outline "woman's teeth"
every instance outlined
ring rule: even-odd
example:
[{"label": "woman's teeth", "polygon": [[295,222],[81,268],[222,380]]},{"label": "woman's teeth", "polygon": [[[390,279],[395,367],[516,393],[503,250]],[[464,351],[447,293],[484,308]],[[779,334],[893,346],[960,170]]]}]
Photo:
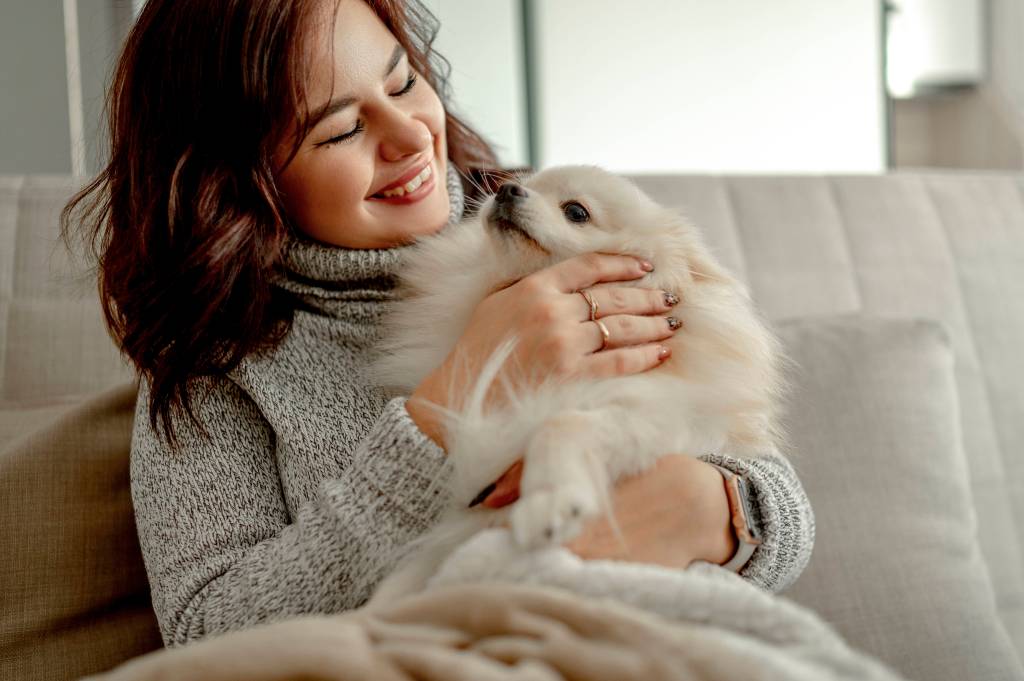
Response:
[{"label": "woman's teeth", "polygon": [[423,182],[427,180],[432,174],[431,164],[428,164],[418,175],[407,183],[395,189],[381,192],[376,195],[384,198],[395,197],[400,197],[413,192],[421,186]]}]

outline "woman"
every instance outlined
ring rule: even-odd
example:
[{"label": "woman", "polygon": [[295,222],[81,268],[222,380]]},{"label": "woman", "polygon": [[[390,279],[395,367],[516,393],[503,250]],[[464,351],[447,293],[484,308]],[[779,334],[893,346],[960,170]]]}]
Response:
[{"label": "woman", "polygon": [[[84,207],[99,256],[101,293],[109,327],[141,377],[131,457],[132,491],[140,540],[163,639],[170,646],[294,614],[341,611],[359,606],[389,569],[391,550],[428,529],[445,501],[430,485],[448,474],[441,430],[417,401],[386,398],[360,374],[372,353],[403,246],[460,218],[464,201],[459,175],[495,162],[488,145],[443,107],[444,79],[429,47],[435,22],[417,2],[398,0],[149,0],[126,44],[110,94],[112,161],[65,211],[65,231],[77,206]],[[748,478],[762,511],[764,539],[740,574],[767,589],[779,590],[797,578],[810,556],[814,530],[812,510],[789,463],[777,457],[748,461],[713,454],[696,459],[681,453],[666,457],[656,470],[619,484],[614,501],[630,551],[622,553],[600,520],[569,546],[584,558],[612,557],[682,567],[697,559],[726,564],[737,548],[719,464]],[[676,301],[658,291],[618,287],[593,291],[613,342],[601,352],[585,299],[574,292],[599,282],[637,279],[645,266],[631,257],[591,254],[540,271],[482,301],[457,348],[474,368],[513,329],[525,340],[518,348],[535,366],[581,376],[647,371],[661,362],[659,341],[674,333],[666,319]],[[453,376],[446,361],[413,394],[442,405],[473,375]],[[515,499],[515,475],[510,472],[484,502],[493,508]]]}]

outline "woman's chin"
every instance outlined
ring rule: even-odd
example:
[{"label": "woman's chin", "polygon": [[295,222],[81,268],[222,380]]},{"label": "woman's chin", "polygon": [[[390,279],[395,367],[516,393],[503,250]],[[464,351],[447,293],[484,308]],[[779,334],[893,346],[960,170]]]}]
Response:
[{"label": "woman's chin", "polygon": [[427,238],[441,232],[448,224],[447,216],[443,220],[431,222],[425,222],[415,229],[409,229],[405,226],[400,226],[391,232],[392,236],[388,245],[379,246],[380,248],[395,247],[409,245],[420,239]]},{"label": "woman's chin", "polygon": [[436,191],[437,196],[421,203],[408,206],[386,206],[386,210],[382,211],[375,207],[374,215],[389,224],[378,232],[390,235],[392,242],[409,242],[418,238],[438,233],[448,224],[450,208],[447,191]]}]

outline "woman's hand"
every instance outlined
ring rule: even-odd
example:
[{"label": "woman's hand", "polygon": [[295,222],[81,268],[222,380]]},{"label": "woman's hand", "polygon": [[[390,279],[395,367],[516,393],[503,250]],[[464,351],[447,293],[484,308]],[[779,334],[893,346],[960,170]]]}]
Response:
[{"label": "woman's hand", "polygon": [[[656,564],[676,568],[684,568],[696,559],[723,565],[733,556],[737,548],[723,477],[720,472],[708,463],[686,455],[669,455],[660,458],[654,467],[640,475],[621,480],[614,489],[612,499],[614,514],[626,546],[622,546],[605,517],[594,519],[585,526],[580,536],[565,545],[583,559],[607,559]],[[522,466],[521,460],[506,472],[482,504],[496,509],[517,500]]]},{"label": "woman's hand", "polygon": [[[417,387],[406,407],[419,428],[443,447],[438,416],[418,399],[458,410],[462,398],[475,381],[484,363],[505,340],[515,335],[519,342],[500,372],[506,375],[517,367],[530,367],[530,376],[514,375],[518,382],[554,377],[609,377],[638,373],[659,365],[668,355],[668,348],[656,342],[671,337],[675,331],[665,315],[678,300],[659,290],[622,286],[607,286],[588,290],[598,307],[597,316],[609,331],[608,343],[603,346],[601,327],[590,320],[590,307],[578,291],[598,283],[638,279],[652,269],[649,264],[631,256],[587,253],[542,269],[484,298],[474,311],[465,331],[446,360]],[[493,390],[487,398],[491,404],[500,398]],[[528,390],[530,383],[520,383]]]}]

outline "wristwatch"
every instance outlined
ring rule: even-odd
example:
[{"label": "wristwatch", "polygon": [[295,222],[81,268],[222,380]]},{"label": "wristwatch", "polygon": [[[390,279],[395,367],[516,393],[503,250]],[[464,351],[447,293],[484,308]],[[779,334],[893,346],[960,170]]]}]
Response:
[{"label": "wristwatch", "polygon": [[737,540],[738,548],[733,557],[721,567],[738,573],[748,561],[762,540],[760,509],[754,496],[754,492],[744,477],[716,464],[711,464],[723,474],[725,488],[730,508],[733,529]]}]

